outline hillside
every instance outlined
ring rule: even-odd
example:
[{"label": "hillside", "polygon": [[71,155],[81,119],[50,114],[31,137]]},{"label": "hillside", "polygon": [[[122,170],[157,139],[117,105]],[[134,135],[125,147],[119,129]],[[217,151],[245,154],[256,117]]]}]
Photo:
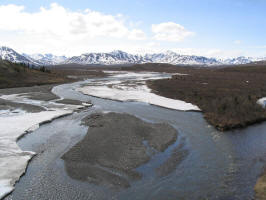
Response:
[{"label": "hillside", "polygon": [[0,59],[0,88],[3,88],[20,87],[38,85],[60,83],[68,81],[70,81],[64,77],[58,74],[52,73],[50,71],[44,72],[41,71],[36,69],[32,69],[28,68],[25,64],[12,63],[8,61],[5,61]]},{"label": "hillside", "polygon": [[5,60],[7,60],[13,63],[23,63],[33,65],[39,64],[37,62],[28,57],[26,57],[20,54],[14,50],[8,47],[2,46],[0,46],[0,59]]}]

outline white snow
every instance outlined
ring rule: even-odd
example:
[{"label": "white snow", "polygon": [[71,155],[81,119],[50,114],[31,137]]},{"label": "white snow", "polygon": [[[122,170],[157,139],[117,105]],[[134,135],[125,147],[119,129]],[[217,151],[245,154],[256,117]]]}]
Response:
[{"label": "white snow", "polygon": [[12,62],[23,63],[28,63],[38,65],[52,65],[73,63],[80,64],[94,64],[109,65],[132,64],[155,63],[165,63],[175,65],[208,65],[208,66],[225,64],[229,65],[234,64],[244,64],[257,61],[262,61],[266,59],[265,57],[242,57],[222,59],[205,57],[193,55],[181,55],[177,53],[172,51],[168,51],[159,53],[150,53],[143,55],[136,54],[132,54],[124,52],[117,50],[112,52],[106,53],[88,53],[77,56],[70,57],[68,58],[64,56],[58,56],[50,54],[34,54],[30,55],[26,54],[19,54],[11,48],[5,47],[0,47],[0,57],[4,60],[8,60]]},{"label": "white snow", "polygon": [[266,97],[264,97],[260,99],[256,102],[259,104],[260,105],[264,108],[266,107]]},{"label": "white snow", "polygon": [[130,64],[153,63],[166,63],[175,65],[179,64],[196,65],[214,65],[221,64],[221,62],[214,58],[209,58],[200,56],[186,55],[181,55],[177,53],[171,51],[167,51],[162,53],[155,53],[142,55],[136,54],[132,54],[124,52],[117,50],[119,51],[115,51],[108,53],[89,53],[83,54],[79,56],[75,56],[68,59],[62,63],[92,64],[112,65],[123,64]]},{"label": "white snow", "polygon": [[[115,72],[113,77],[120,78],[117,82],[110,80],[111,84],[108,83],[108,81],[103,81],[99,78],[97,82],[93,81],[87,86],[81,87],[76,90],[85,94],[97,97],[115,100],[122,101],[134,101],[147,103],[149,104],[167,108],[172,109],[186,111],[200,111],[200,109],[195,105],[180,100],[176,100],[160,96],[153,93],[151,91],[145,84],[145,80],[169,78],[170,75],[166,76],[166,74],[152,73],[136,73],[129,72],[125,73],[122,73],[118,75]],[[132,79],[133,76],[136,79]]]},{"label": "white snow", "polygon": [[17,146],[16,140],[24,134],[32,131],[38,128],[40,123],[46,122],[65,115],[71,114],[74,110],[83,107],[81,106],[67,105],[61,104],[57,104],[52,102],[38,101],[30,100],[23,96],[16,94],[14,95],[6,95],[0,96],[0,98],[16,102],[40,105],[47,110],[37,113],[28,113],[22,110],[17,109],[15,112],[5,110],[4,113],[0,114],[0,199],[2,198],[13,190],[15,182],[19,180],[20,176],[24,173],[28,162],[32,157],[36,153],[23,151]]},{"label": "white snow", "polygon": [[111,77],[117,78],[121,78],[136,77],[149,77],[159,75],[158,73],[154,72],[144,72],[138,73],[134,72],[122,71],[102,71],[105,73],[110,74],[113,76]]}]

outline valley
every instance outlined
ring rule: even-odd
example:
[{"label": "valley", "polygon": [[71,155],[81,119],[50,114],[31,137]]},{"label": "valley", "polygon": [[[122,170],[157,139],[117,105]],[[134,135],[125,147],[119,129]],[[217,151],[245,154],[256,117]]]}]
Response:
[{"label": "valley", "polygon": [[[265,123],[222,133],[206,123],[200,112],[186,112],[150,105],[145,102],[137,101],[116,101],[85,95],[78,90],[91,86],[101,86],[100,83],[110,83],[121,82],[124,87],[126,82],[128,87],[146,77],[152,77],[146,72],[109,71],[107,77],[97,77],[53,87],[41,86],[32,90],[31,87],[1,90],[2,98],[8,101],[38,106],[37,101],[49,101],[41,104],[42,109],[47,107],[53,110],[57,107],[61,109],[70,105],[57,105],[56,103],[65,99],[64,103],[82,102],[94,104],[93,106],[74,111],[72,115],[60,118],[45,124],[19,140],[18,144],[22,151],[33,152],[37,154],[29,164],[26,173],[15,186],[15,190],[4,199],[8,200],[13,199],[43,199],[62,199],[78,197],[85,200],[89,194],[92,198],[101,199],[115,198],[120,199],[134,199],[137,190],[140,199],[167,198],[179,198],[192,199],[209,198],[213,199],[232,198],[241,200],[253,198],[255,194],[254,187],[264,165],[265,145]],[[86,147],[90,143],[91,149],[88,154]],[[124,131],[129,131],[130,135],[124,137]],[[35,109],[35,112],[52,112]],[[161,139],[163,132],[166,132],[165,139]],[[111,152],[115,152],[111,157],[106,155]],[[139,152],[146,157],[139,156],[135,157]],[[24,114],[13,112],[14,116]],[[126,153],[120,154],[122,148]],[[51,97],[50,91],[56,97]],[[160,76],[166,76],[163,72]]]},{"label": "valley", "polygon": [[[106,199],[111,196],[121,200],[126,196],[130,199],[134,199],[135,190],[141,193],[140,199],[151,199],[159,195],[159,199],[172,198],[198,199],[203,198],[219,199],[228,197],[241,200],[254,198],[264,199],[265,175],[262,174],[265,163],[265,118],[264,99],[266,92],[264,85],[266,71],[264,62],[259,62],[241,65],[206,66],[198,65],[189,66],[158,63],[107,65],[64,64],[49,66],[30,65],[0,60],[1,80],[0,112],[2,133],[5,137],[14,129],[8,143],[2,141],[6,151],[12,152],[13,157],[0,156],[6,166],[16,162],[13,168],[3,168],[0,177],[3,190],[2,196],[5,200],[18,199],[35,199],[34,193],[38,198],[63,199],[79,195],[79,199],[86,199],[91,191],[95,199]],[[50,179],[50,174],[54,174],[58,178]],[[125,136],[121,130],[126,131],[129,135]],[[105,156],[110,152],[116,152],[110,156]],[[29,123],[31,116],[36,119]],[[150,190],[155,195],[150,197]],[[87,150],[88,143],[92,148]],[[198,193],[191,192],[196,188]],[[15,128],[9,128],[13,123]],[[64,132],[62,127],[67,127]],[[12,160],[15,155],[16,161]]]},{"label": "valley", "polygon": [[38,1],[0,0],[0,200],[266,200],[266,11],[266,1],[234,0],[223,1],[199,0],[166,0],[162,1],[140,0],[131,1],[111,0],[86,1],[82,0],[68,1],[50,0]]}]

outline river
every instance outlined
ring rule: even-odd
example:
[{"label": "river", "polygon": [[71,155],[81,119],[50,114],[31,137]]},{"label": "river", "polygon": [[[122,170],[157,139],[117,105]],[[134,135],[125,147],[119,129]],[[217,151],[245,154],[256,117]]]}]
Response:
[{"label": "river", "polygon": [[[6,200],[57,199],[141,199],[186,199],[190,200],[203,199],[216,199],[225,200],[233,199],[246,200],[253,199],[254,193],[253,188],[265,162],[266,154],[266,122],[243,129],[223,133],[216,130],[207,123],[200,112],[186,112],[167,109],[138,102],[120,102],[88,96],[75,91],[89,80],[68,84],[60,85],[53,88],[53,93],[63,98],[93,102],[93,107],[56,120],[51,123],[43,125],[37,130],[21,139],[18,143],[22,150],[33,151],[39,153],[30,163],[26,173],[16,185],[14,192],[6,198]],[[149,163],[145,164],[137,169],[145,175],[141,180],[133,182],[130,188],[124,189],[115,189],[104,186],[100,186],[72,179],[67,174],[61,156],[84,137],[88,128],[80,125],[81,119],[89,114],[100,111],[108,111],[128,113],[150,122],[160,122],[169,123],[178,130],[179,134],[177,141],[164,152],[153,157]],[[173,148],[182,142],[188,153],[184,160],[179,164],[173,172],[165,176],[158,177],[152,173],[153,169],[170,156]]]}]

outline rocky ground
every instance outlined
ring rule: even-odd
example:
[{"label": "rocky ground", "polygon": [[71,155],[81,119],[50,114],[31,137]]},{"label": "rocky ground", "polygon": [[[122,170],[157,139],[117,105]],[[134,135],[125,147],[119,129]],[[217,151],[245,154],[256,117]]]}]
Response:
[{"label": "rocky ground", "polygon": [[[123,187],[129,187],[132,180],[140,179],[142,175],[136,171],[136,168],[149,161],[152,155],[151,151],[155,153],[164,151],[167,147],[175,142],[177,138],[177,131],[169,125],[165,124],[154,124],[145,122],[133,116],[127,114],[110,113],[106,114],[94,114],[87,117],[82,121],[84,125],[89,126],[88,132],[84,139],[77,144],[61,157],[64,159],[67,172],[73,178],[91,182],[98,184],[109,185]],[[166,168],[171,171],[171,169],[166,166],[162,166],[161,168]],[[164,170],[159,168],[158,171],[162,171]],[[170,167],[172,162],[169,161]]]}]

